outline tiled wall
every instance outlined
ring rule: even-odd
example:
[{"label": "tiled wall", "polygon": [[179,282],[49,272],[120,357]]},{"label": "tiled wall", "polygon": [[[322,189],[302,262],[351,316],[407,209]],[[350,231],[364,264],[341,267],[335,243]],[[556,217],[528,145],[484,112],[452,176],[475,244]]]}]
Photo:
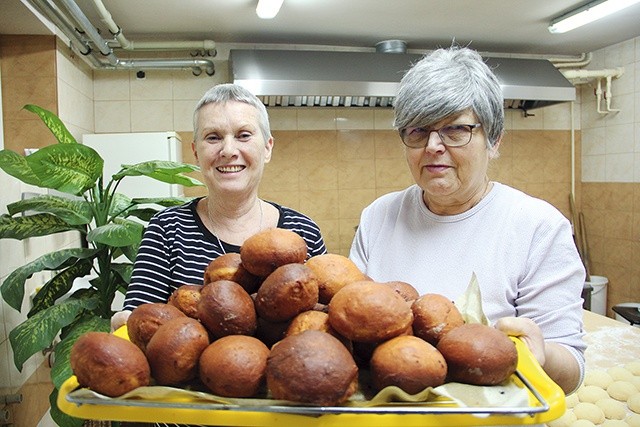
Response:
[{"label": "tiled wall", "polygon": [[[582,85],[582,116],[583,141],[582,164],[583,168],[582,209],[586,218],[592,274],[608,277],[608,299],[609,315],[614,315],[609,307],[624,302],[640,302],[640,37],[593,52],[593,60],[586,69],[594,70],[613,69],[624,66],[624,74],[612,82],[611,92],[607,96],[611,98],[611,107],[621,111],[604,114],[598,113],[594,91],[596,87],[595,81]],[[601,110],[606,109],[606,104],[602,101]]]},{"label": "tiled wall", "polygon": [[[24,148],[38,148],[55,143],[55,139],[37,116],[21,109],[27,103],[37,104],[59,115],[77,139],[84,133],[93,132],[93,79],[91,70],[80,60],[69,53],[68,48],[63,45],[56,49],[56,38],[47,36],[1,36],[0,40],[2,75],[4,147],[22,153]],[[26,319],[26,314],[19,313],[2,302],[0,309],[2,324],[0,331],[0,390],[1,394],[16,393],[23,395],[24,402],[9,407],[13,425],[34,426],[49,407],[48,398],[51,388],[48,368],[42,364],[43,355],[34,355],[25,365],[21,373],[14,366],[8,335],[15,326]],[[7,239],[0,240],[0,281],[4,280],[14,269],[47,253],[67,247],[80,246],[80,237],[78,233],[61,233],[47,237],[32,238],[21,242]],[[20,200],[24,192],[43,193],[43,189],[23,184],[0,171],[0,212],[5,213],[7,204]],[[25,293],[27,297],[52,277],[50,272],[35,273],[27,282]],[[28,297],[23,307],[28,303]]]}]

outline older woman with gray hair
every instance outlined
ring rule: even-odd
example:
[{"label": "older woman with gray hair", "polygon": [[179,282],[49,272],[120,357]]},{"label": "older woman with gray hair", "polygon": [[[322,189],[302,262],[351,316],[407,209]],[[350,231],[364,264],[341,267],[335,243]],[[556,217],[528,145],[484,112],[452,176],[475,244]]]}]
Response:
[{"label": "older woman with gray hair", "polygon": [[130,284],[126,293],[123,311],[116,313],[111,320],[112,329],[117,328],[126,322],[132,310],[144,303],[166,302],[174,290],[184,284],[203,285],[205,269],[212,260],[227,253],[238,253],[244,241],[255,233],[272,228],[285,228],[298,234],[306,241],[309,257],[326,253],[326,247],[318,225],[307,216],[290,208],[260,198],[258,192],[266,164],[270,161],[274,143],[265,106],[258,98],[243,87],[233,84],[220,84],[209,89],[197,104],[193,115],[194,127],[192,150],[200,167],[207,192],[206,197],[198,197],[183,205],[166,209],[153,216],[146,229],[135,262]]},{"label": "older woman with gray hair", "polygon": [[415,184],[404,190],[383,195],[364,210],[349,256],[363,272],[376,281],[404,281],[413,285],[420,294],[439,293],[454,301],[464,293],[474,273],[478,281],[484,314],[497,328],[523,339],[548,375],[568,393],[577,389],[584,375],[584,351],[581,294],[585,279],[585,271],[574,243],[570,223],[558,210],[548,203],[488,178],[489,162],[497,157],[504,130],[503,96],[498,80],[479,54],[472,49],[455,46],[447,49],[439,49],[421,59],[403,77],[395,103],[395,126],[404,145],[405,157]]}]

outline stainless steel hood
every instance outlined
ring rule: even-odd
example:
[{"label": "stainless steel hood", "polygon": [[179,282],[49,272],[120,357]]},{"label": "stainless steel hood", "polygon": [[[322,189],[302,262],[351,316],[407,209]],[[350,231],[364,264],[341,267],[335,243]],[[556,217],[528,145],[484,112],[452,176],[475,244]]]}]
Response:
[{"label": "stainless steel hood", "polygon": [[[340,106],[391,107],[401,78],[411,65],[421,58],[420,54],[365,52],[279,50],[230,50],[230,65],[234,83],[244,86],[261,98],[265,105],[272,107],[300,106],[335,107]],[[550,61],[538,59],[489,58],[485,60],[499,78],[505,96],[505,108],[517,108],[525,111],[558,103],[576,100],[576,89]]]}]

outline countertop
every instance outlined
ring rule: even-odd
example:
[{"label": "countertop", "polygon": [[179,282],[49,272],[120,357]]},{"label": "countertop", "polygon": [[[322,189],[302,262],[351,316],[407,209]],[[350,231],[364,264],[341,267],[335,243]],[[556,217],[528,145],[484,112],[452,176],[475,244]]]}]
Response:
[{"label": "countertop", "polygon": [[585,353],[586,365],[587,370],[592,369],[606,369],[640,359],[640,328],[585,310],[583,310],[583,316],[584,326],[586,333],[585,340],[588,346]]}]

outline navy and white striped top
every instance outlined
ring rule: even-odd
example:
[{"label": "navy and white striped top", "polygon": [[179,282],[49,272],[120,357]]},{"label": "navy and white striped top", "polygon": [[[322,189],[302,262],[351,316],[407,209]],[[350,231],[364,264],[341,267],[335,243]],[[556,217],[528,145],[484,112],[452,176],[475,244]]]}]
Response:
[{"label": "navy and white striped top", "polygon": [[[124,305],[124,310],[132,310],[143,303],[158,302],[166,302],[173,291],[183,284],[203,284],[204,272],[211,261],[224,253],[239,252],[240,247],[222,242],[223,248],[219,246],[219,241],[204,225],[196,211],[198,198],[180,206],[168,208],[156,214],[149,222],[144,234],[136,259],[131,280],[127,290]],[[289,229],[300,235],[308,245],[308,258],[327,252],[319,227],[315,222],[305,215],[286,207],[269,202],[279,210],[280,214],[278,228]]]}]

